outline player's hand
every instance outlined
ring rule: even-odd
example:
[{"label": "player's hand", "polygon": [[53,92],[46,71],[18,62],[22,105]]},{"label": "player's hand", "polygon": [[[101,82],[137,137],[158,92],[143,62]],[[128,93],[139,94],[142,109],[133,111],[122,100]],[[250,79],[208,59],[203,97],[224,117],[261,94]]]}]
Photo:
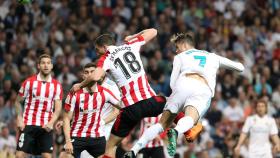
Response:
[{"label": "player's hand", "polygon": [[61,129],[63,125],[63,121],[58,121],[55,125],[55,130],[57,131]]},{"label": "player's hand", "polygon": [[280,152],[280,145],[278,144],[279,145],[274,145],[273,148],[273,152],[277,153]]},{"label": "player's hand", "polygon": [[75,83],[71,89],[70,88],[70,93],[74,93],[81,89],[81,84],[79,83],[76,84]]},{"label": "player's hand", "polygon": [[48,132],[52,131],[53,129],[53,124],[51,123],[49,123],[45,125],[44,124],[43,129],[44,129]]},{"label": "player's hand", "polygon": [[73,154],[73,146],[71,141],[66,141],[66,143],[64,147],[65,151],[70,154]]},{"label": "player's hand", "polygon": [[126,42],[128,42],[134,38],[133,36],[129,35],[125,37],[124,40]]},{"label": "player's hand", "polygon": [[235,157],[238,157],[240,153],[240,146],[236,146],[234,149],[234,153]]}]

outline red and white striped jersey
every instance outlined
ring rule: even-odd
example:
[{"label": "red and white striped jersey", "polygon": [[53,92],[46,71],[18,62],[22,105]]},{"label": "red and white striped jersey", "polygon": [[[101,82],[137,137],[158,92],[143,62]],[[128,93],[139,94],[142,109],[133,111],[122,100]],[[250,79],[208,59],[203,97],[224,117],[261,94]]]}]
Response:
[{"label": "red and white striped jersey", "polygon": [[[155,117],[148,117],[144,118],[141,122],[141,129],[140,127],[141,135],[142,135],[146,129],[147,129],[151,126],[159,122],[159,120],[161,116],[160,114],[159,116]],[[148,148],[152,148],[162,146],[164,145],[163,141],[160,137],[160,141],[159,139],[155,139],[147,143],[148,144],[144,147]]]},{"label": "red and white striped jersey", "polygon": [[25,99],[24,104],[24,112],[23,117],[24,123],[25,125],[29,125],[42,126],[47,124],[50,120],[52,116],[54,107],[54,101],[57,100],[62,100],[63,91],[62,88],[61,84],[56,80],[50,77],[47,81],[42,81],[40,74],[38,74],[30,77],[23,82],[19,91],[19,95],[23,97]]},{"label": "red and white striped jersey", "polygon": [[109,46],[106,53],[101,57],[97,64],[98,67],[100,67],[105,71],[109,73],[117,84],[121,91],[122,95],[122,102],[124,106],[128,106],[138,102],[142,100],[147,99],[155,95],[155,93],[148,83],[147,79],[142,62],[140,56],[140,50],[141,46],[145,44],[144,38],[142,36],[138,36],[135,40],[124,44],[119,46]]},{"label": "red and white striped jersey", "polygon": [[103,112],[105,103],[109,103],[114,105],[118,105],[119,101],[111,91],[99,85],[97,85],[93,93],[91,93],[86,89],[88,88],[84,88],[78,91],[73,95],[69,93],[65,101],[65,110],[68,111],[74,112],[74,113],[71,125],[71,136],[76,137],[99,137],[104,136],[104,126],[105,124],[103,119],[104,119],[102,114]]}]

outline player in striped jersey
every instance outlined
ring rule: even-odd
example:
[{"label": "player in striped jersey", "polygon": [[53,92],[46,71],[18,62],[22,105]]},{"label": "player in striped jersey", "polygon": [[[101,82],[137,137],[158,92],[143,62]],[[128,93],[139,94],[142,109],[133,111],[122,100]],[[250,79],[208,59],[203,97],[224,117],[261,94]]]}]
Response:
[{"label": "player in striped jersey", "polygon": [[120,89],[122,94],[122,104],[124,108],[121,110],[113,126],[110,137],[107,143],[105,157],[115,157],[115,148],[129,133],[142,118],[147,117],[154,117],[159,115],[162,111],[166,102],[165,96],[157,96],[149,84],[144,69],[140,56],[140,47],[153,39],[157,35],[157,30],[153,29],[146,29],[136,34],[125,37],[125,43],[119,46],[115,46],[115,41],[110,35],[106,34],[100,36],[96,39],[95,46],[98,54],[101,56],[98,62],[96,71],[92,75],[82,82],[73,86],[71,91],[77,91],[84,87],[92,82],[97,82],[105,76],[106,72],[111,75],[114,80]]},{"label": "player in striped jersey", "polygon": [[[44,54],[39,57],[38,65],[39,73],[36,75],[30,77],[24,81],[21,87],[15,104],[16,108],[17,118],[17,124],[19,128],[21,133],[18,141],[17,148],[16,157],[21,158],[27,157],[27,153],[36,155],[41,154],[43,158],[50,158],[53,148],[53,137],[52,131],[54,123],[59,116],[61,109],[62,92],[62,87],[60,83],[56,80],[52,78],[51,73],[53,67],[51,58],[48,54]],[[24,111],[22,116],[22,109],[21,104],[25,105],[24,106]]]},{"label": "player in striped jersey", "polygon": [[[164,148],[163,150],[164,143],[161,137],[162,136],[157,136],[156,138],[149,142],[148,143],[144,148],[139,151],[139,157],[146,158],[150,158],[148,157],[155,158],[163,158],[165,157],[164,152]],[[144,132],[144,131],[154,124],[158,123],[161,116],[160,114],[159,116],[155,117],[150,117],[144,118],[141,122],[141,129],[140,127],[141,136]]]},{"label": "player in striped jersey", "polygon": [[[64,127],[64,131],[66,142],[65,149],[67,153],[71,153],[75,157],[80,157],[81,152],[85,150],[93,157],[98,157],[104,153],[106,144],[104,126],[108,123],[114,120],[118,116],[114,113],[110,113],[106,118],[104,116],[105,104],[109,103],[114,106],[118,107],[119,99],[108,89],[103,87],[96,83],[94,83],[80,90],[73,94],[69,93],[65,102]],[[95,64],[91,63],[84,66],[84,79],[90,75],[94,72],[96,68]],[[71,128],[70,125],[70,120],[72,119]]]}]

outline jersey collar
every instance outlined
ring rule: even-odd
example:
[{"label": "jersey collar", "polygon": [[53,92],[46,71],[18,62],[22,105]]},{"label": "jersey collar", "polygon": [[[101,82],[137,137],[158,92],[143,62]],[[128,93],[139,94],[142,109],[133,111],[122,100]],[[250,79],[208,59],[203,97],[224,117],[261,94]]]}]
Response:
[{"label": "jersey collar", "polygon": [[40,73],[38,73],[37,76],[37,80],[40,81],[47,82],[51,82],[52,80],[52,78],[50,74],[49,77],[46,79],[48,80],[43,80],[40,75]]}]

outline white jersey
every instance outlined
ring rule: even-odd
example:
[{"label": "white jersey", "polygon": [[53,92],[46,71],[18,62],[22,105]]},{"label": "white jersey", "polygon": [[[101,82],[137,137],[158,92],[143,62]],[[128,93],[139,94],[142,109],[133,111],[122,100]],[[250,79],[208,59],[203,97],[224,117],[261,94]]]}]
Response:
[{"label": "white jersey", "polygon": [[129,106],[134,104],[142,100],[144,100],[156,95],[152,88],[150,86],[148,82],[140,56],[140,50],[141,46],[145,44],[144,38],[142,36],[138,36],[135,40],[125,44],[118,46],[109,46],[106,53],[100,58],[96,66],[99,67],[110,74],[120,89],[122,94],[122,102],[124,106]]},{"label": "white jersey", "polygon": [[271,117],[267,115],[260,117],[257,115],[252,115],[247,118],[241,132],[249,134],[249,155],[266,155],[271,153],[271,145],[269,140],[269,136],[273,135],[278,134],[278,129],[275,120]]},{"label": "white jersey", "polygon": [[212,96],[214,96],[216,81],[216,74],[219,67],[223,67],[239,71],[243,71],[244,70],[244,66],[240,63],[232,61],[228,59],[215,54],[207,52],[207,51],[195,49],[190,49],[190,50],[183,52],[179,54],[174,57],[172,74],[171,75],[170,87],[173,89],[175,85],[176,81],[179,77],[179,76],[184,75],[188,73],[196,73],[205,78],[212,92]]},{"label": "white jersey", "polygon": [[[121,94],[118,87],[117,87],[116,83],[107,77],[106,77],[103,83],[102,82],[102,86],[110,90],[117,98],[118,99],[120,100],[121,96]],[[109,115],[112,110],[112,105],[108,103],[105,103],[104,107],[103,108],[102,114],[103,118],[105,118]]]}]

